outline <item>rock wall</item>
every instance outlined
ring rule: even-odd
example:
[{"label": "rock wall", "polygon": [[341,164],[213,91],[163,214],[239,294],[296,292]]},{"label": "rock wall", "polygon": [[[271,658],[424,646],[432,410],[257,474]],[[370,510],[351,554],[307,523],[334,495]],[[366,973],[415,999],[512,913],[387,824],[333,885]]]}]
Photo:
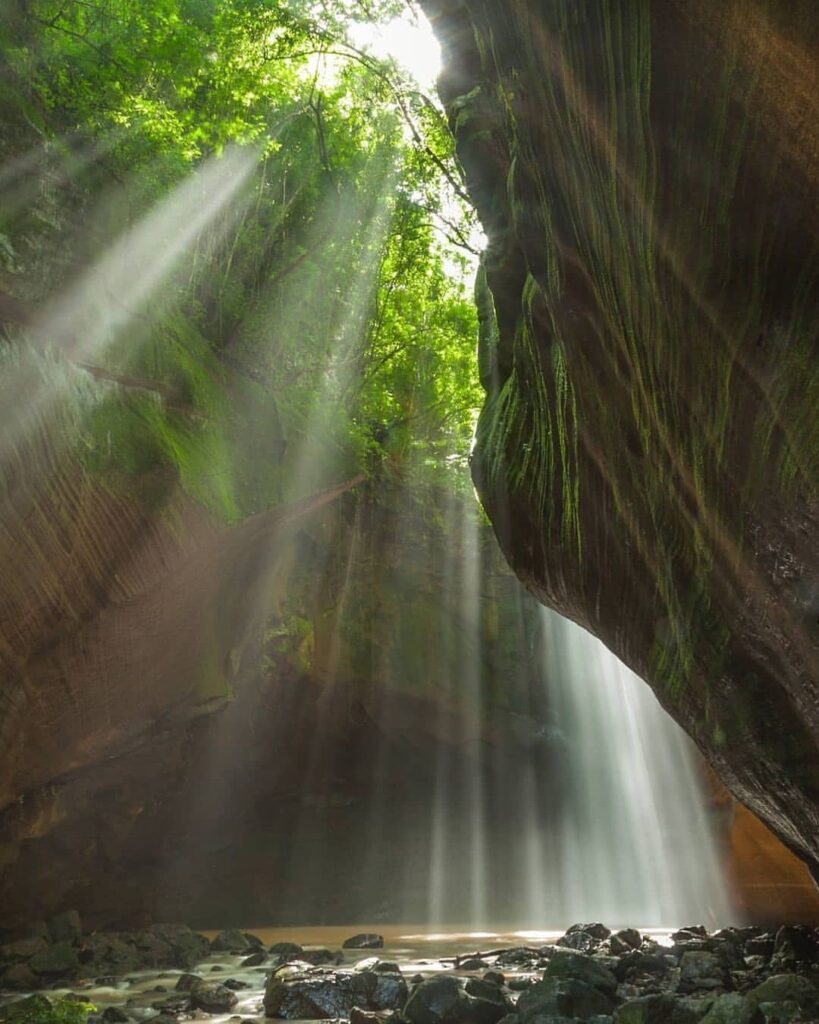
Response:
[{"label": "rock wall", "polygon": [[482,317],[481,370],[487,394],[473,460],[473,476],[511,566],[537,597],[590,629],[652,685],[662,703],[693,737],[730,789],[816,872],[819,865],[819,437],[817,185],[819,174],[817,63],[819,20],[810,0],[707,4],[692,0],[603,2],[512,0],[423,0],[443,46],[445,70],[440,83],[470,190],[490,240],[478,293]]},{"label": "rock wall", "polygon": [[[538,619],[534,602],[527,607],[470,495],[354,479],[227,527],[216,522],[170,479],[154,480],[133,476],[117,488],[90,471],[66,441],[71,432],[59,416],[52,426],[3,451],[0,559],[10,570],[2,597],[0,803],[0,929],[47,917],[57,908],[80,907],[92,926],[173,918],[201,924],[349,920],[377,905],[397,919],[425,903],[432,768],[443,745],[463,780],[478,771],[492,775],[498,820],[515,811],[514,771],[522,755],[539,759],[545,779],[549,750],[538,751],[547,693],[537,665],[519,655],[531,647]],[[327,843],[333,840],[335,866],[349,877],[343,888],[327,875]],[[474,666],[482,682],[462,678],[464,659]],[[404,885],[396,884],[397,859],[408,867]]]}]

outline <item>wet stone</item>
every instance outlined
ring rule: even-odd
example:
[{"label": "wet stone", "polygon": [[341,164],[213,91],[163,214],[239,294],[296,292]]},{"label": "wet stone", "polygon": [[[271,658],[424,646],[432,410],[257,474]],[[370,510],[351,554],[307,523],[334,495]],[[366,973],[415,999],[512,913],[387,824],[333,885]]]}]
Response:
[{"label": "wet stone", "polygon": [[609,947],[614,955],[618,956],[630,951],[630,950],[639,948],[642,940],[640,933],[633,929],[623,929],[609,936]]},{"label": "wet stone", "polygon": [[593,1015],[606,1015],[614,1009],[614,997],[585,982],[572,977],[549,977],[527,989],[521,996],[517,1005],[517,1011],[522,1020],[527,1024],[535,1018],[549,1015],[587,1018]]},{"label": "wet stone", "polygon": [[778,963],[787,964],[813,963],[817,958],[817,942],[814,932],[805,926],[798,925],[794,926],[782,926],[775,935],[773,959]]},{"label": "wet stone", "polygon": [[599,945],[599,940],[597,940],[587,932],[578,931],[576,932],[568,933],[557,940],[556,946],[563,947],[582,952],[590,952]]},{"label": "wet stone", "polygon": [[809,1017],[819,1015],[819,989],[808,979],[795,974],[779,974],[771,977],[748,992],[747,997],[753,1004],[761,1007],[763,1003],[768,1004],[793,1002]]},{"label": "wet stone", "polygon": [[28,962],[28,966],[35,975],[47,975],[62,976],[76,969],[80,965],[76,950],[67,942],[60,942],[34,955]]},{"label": "wet stone", "polygon": [[[468,1021],[472,1024],[494,1024],[507,1014],[509,1008],[504,1001],[479,995],[470,994],[462,984],[462,980],[450,975],[429,978],[415,988],[405,1006],[403,1016],[412,1024],[438,1024]],[[479,979],[470,979],[473,983]]]},{"label": "wet stone", "polygon": [[238,929],[227,929],[220,932],[211,942],[210,946],[211,952],[221,952],[240,953],[246,951],[250,951],[250,944],[244,934]]},{"label": "wet stone", "polygon": [[567,951],[561,951],[556,953],[549,963],[544,973],[544,979],[557,978],[571,978],[582,982],[610,996],[615,993],[617,985],[617,978],[608,968],[591,958]]},{"label": "wet stone", "polygon": [[729,993],[718,996],[700,1024],[764,1024],[763,1014],[753,1002],[745,997],[736,993]]},{"label": "wet stone", "polygon": [[127,1013],[119,1007],[115,1006],[108,1006],[102,1013],[100,1018],[108,1024],[126,1024],[130,1019]]},{"label": "wet stone", "polygon": [[237,1002],[237,997],[231,989],[217,982],[201,981],[192,987],[190,991],[190,999],[194,1007],[208,1013],[223,1013],[233,1008]]},{"label": "wet stone", "polygon": [[354,1006],[350,1012],[350,1024],[383,1024],[383,1016],[373,1011],[366,1011]]},{"label": "wet stone", "polygon": [[708,938],[708,931],[704,926],[698,925],[686,926],[671,934],[672,941],[683,941],[691,939],[704,938]]},{"label": "wet stone", "polygon": [[289,965],[279,969],[269,978],[264,997],[264,1006],[267,1016],[289,1019],[309,1020],[348,1017],[353,1005],[352,976],[337,975],[301,965]]},{"label": "wet stone", "polygon": [[631,1000],[619,1007],[614,1014],[614,1024],[697,1024],[702,1016],[704,1008],[700,1006],[667,994],[654,994]]},{"label": "wet stone", "polygon": [[199,975],[188,973],[183,973],[178,979],[175,988],[176,991],[183,992],[189,991],[196,985],[202,982],[203,980]]},{"label": "wet stone", "polygon": [[353,1004],[361,1008],[373,1010],[394,1010],[403,1006],[409,995],[407,983],[400,973],[389,972],[361,971],[351,977],[350,987]]},{"label": "wet stone", "polygon": [[268,949],[268,953],[273,957],[278,958],[281,963],[299,959],[304,952],[303,947],[297,944],[288,942],[281,942],[271,945]]},{"label": "wet stone", "polygon": [[341,955],[325,948],[310,950],[303,950],[300,956],[301,961],[311,965],[316,966],[341,963],[343,959]]},{"label": "wet stone", "polygon": [[700,991],[711,991],[732,986],[730,976],[717,954],[704,951],[691,951],[683,953],[680,963],[680,976],[677,988],[680,993],[690,993]]},{"label": "wet stone", "polygon": [[775,940],[773,935],[765,933],[761,935],[747,939],[744,945],[744,953],[746,957],[756,956],[761,957],[767,960],[773,955],[775,946]]},{"label": "wet stone", "polygon": [[384,944],[383,936],[373,933],[359,933],[344,940],[341,948],[348,949],[370,949],[383,948]]},{"label": "wet stone", "polygon": [[250,967],[259,966],[265,963],[267,959],[267,955],[263,952],[255,952],[241,961],[241,967]]},{"label": "wet stone", "polygon": [[190,996],[181,992],[180,994],[152,1004],[152,1008],[157,1010],[162,1013],[168,1014],[175,1016],[185,1012],[190,1009],[192,1004]]},{"label": "wet stone", "polygon": [[486,969],[488,965],[485,960],[475,957],[471,957],[457,963],[457,969],[465,971],[477,971]]},{"label": "wet stone", "polygon": [[482,976],[484,980],[493,982],[498,985],[505,985],[506,979],[503,973],[495,970],[487,970]]},{"label": "wet stone", "polygon": [[391,961],[377,960],[371,969],[377,973],[384,974],[402,974],[401,970],[397,962]]},{"label": "wet stone", "polygon": [[607,939],[611,934],[611,930],[601,923],[597,922],[589,924],[574,924],[568,929],[566,934],[583,933],[587,934],[600,941]]},{"label": "wet stone", "polygon": [[18,963],[7,968],[0,977],[0,988],[12,991],[25,991],[36,987],[39,982],[37,977],[25,963]]},{"label": "wet stone", "polygon": [[500,952],[496,958],[496,965],[503,966],[530,965],[540,958],[541,951],[528,947],[514,947]]},{"label": "wet stone", "polygon": [[0,946],[0,961],[10,963],[26,961],[36,954],[46,951],[49,947],[49,943],[41,937],[33,937],[20,940]]}]

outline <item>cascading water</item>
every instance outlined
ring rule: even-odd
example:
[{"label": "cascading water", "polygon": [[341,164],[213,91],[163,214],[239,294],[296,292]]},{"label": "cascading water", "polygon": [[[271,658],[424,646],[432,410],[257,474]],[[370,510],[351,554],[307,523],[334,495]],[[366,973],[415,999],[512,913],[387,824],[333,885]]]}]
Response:
[{"label": "cascading water", "polygon": [[610,924],[665,927],[693,922],[724,926],[736,916],[732,911],[714,842],[705,815],[702,792],[696,776],[693,745],[660,706],[650,689],[596,638],[567,619],[543,609],[545,671],[554,708],[554,724],[560,742],[563,804],[547,848],[556,861],[547,868],[559,885],[549,885],[549,907],[544,908],[549,921],[603,920]]},{"label": "cascading water", "polygon": [[[516,675],[496,679],[485,617],[487,590],[478,520],[470,504],[452,501],[447,513],[447,532],[452,542],[443,566],[446,665],[436,728],[437,741],[428,806],[428,844],[417,860],[418,876],[427,878],[427,923],[438,930],[457,925],[473,931],[501,928],[554,931],[583,920],[601,920],[610,925],[663,928],[693,923],[720,926],[734,919],[692,743],[660,706],[650,689],[591,634],[548,609],[533,606],[523,590],[519,590]],[[404,916],[416,920],[410,895]],[[520,694],[531,694],[529,708]]]}]

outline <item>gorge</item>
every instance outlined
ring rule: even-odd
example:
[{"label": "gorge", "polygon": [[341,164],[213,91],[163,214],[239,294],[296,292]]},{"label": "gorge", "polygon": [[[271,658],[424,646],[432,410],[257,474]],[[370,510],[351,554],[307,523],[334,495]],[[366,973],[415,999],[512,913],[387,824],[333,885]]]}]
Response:
[{"label": "gorge", "polygon": [[[0,1015],[24,1024],[109,1024],[235,1014],[347,1019],[360,1024],[536,1024],[812,1020],[819,957],[819,703],[819,251],[816,207],[819,19],[812,0],[421,0],[419,5],[388,0],[11,0],[0,13],[0,874]],[[386,958],[359,963],[368,947],[336,948],[355,932],[382,936]]]}]

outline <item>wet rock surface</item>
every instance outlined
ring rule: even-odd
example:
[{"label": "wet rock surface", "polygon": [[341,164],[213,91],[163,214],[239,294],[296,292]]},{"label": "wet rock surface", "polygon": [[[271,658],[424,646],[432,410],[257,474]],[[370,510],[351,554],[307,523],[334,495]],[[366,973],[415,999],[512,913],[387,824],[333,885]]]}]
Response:
[{"label": "wet rock surface", "polygon": [[[753,57],[749,24],[720,4],[658,3],[639,5],[421,0],[443,46],[445,72],[438,82],[472,198],[488,238],[479,303],[484,312],[479,361],[486,398],[471,459],[473,479],[510,564],[535,596],[591,631],[651,685],[664,707],[694,739],[729,789],[819,874],[817,603],[819,516],[814,487],[782,486],[779,468],[796,449],[815,482],[819,423],[812,410],[800,439],[787,442],[789,419],[805,391],[802,362],[790,362],[776,336],[789,324],[788,352],[815,350],[815,336],[795,326],[815,322],[818,292],[806,296],[799,284],[809,262],[816,273],[816,183],[815,142],[801,130],[789,140],[790,86],[770,87],[768,105],[760,103],[755,72],[779,66],[775,39],[799,38],[806,76],[815,82],[819,32],[814,0],[769,0]],[[790,397],[787,416],[761,408],[759,382],[775,379]],[[715,231],[690,231],[699,210],[712,210],[718,194],[726,216]],[[778,456],[762,456],[754,438],[762,421],[780,439]],[[742,571],[754,592],[737,602],[730,552],[742,552]],[[701,387],[708,376],[732,381],[718,396]],[[760,251],[766,254],[762,279],[746,271]],[[755,314],[740,325],[734,311],[753,307]],[[640,271],[629,255],[642,239]],[[709,327],[701,322],[704,296],[709,304]],[[629,180],[627,200],[614,183]],[[743,374],[730,372],[742,352]],[[624,329],[622,309],[634,317]]]},{"label": "wet rock surface", "polygon": [[213,941],[179,926],[161,926],[136,933],[65,937],[51,942],[51,931],[11,939],[0,947],[3,974],[0,1018],[30,1024],[31,1012],[71,1007],[91,1024],[167,1024],[212,1018],[222,1024],[245,1024],[266,1019],[349,1021],[353,1024],[723,1024],[817,1024],[819,1020],[819,971],[815,930],[787,925],[772,933],[755,928],[731,928],[712,933],[691,926],[669,935],[643,936],[631,928],[612,933],[601,925],[576,925],[550,944],[466,950],[428,960],[422,949],[388,948],[387,955],[361,956],[361,946],[340,951],[288,942],[266,946],[255,936],[237,931],[221,932]]}]

